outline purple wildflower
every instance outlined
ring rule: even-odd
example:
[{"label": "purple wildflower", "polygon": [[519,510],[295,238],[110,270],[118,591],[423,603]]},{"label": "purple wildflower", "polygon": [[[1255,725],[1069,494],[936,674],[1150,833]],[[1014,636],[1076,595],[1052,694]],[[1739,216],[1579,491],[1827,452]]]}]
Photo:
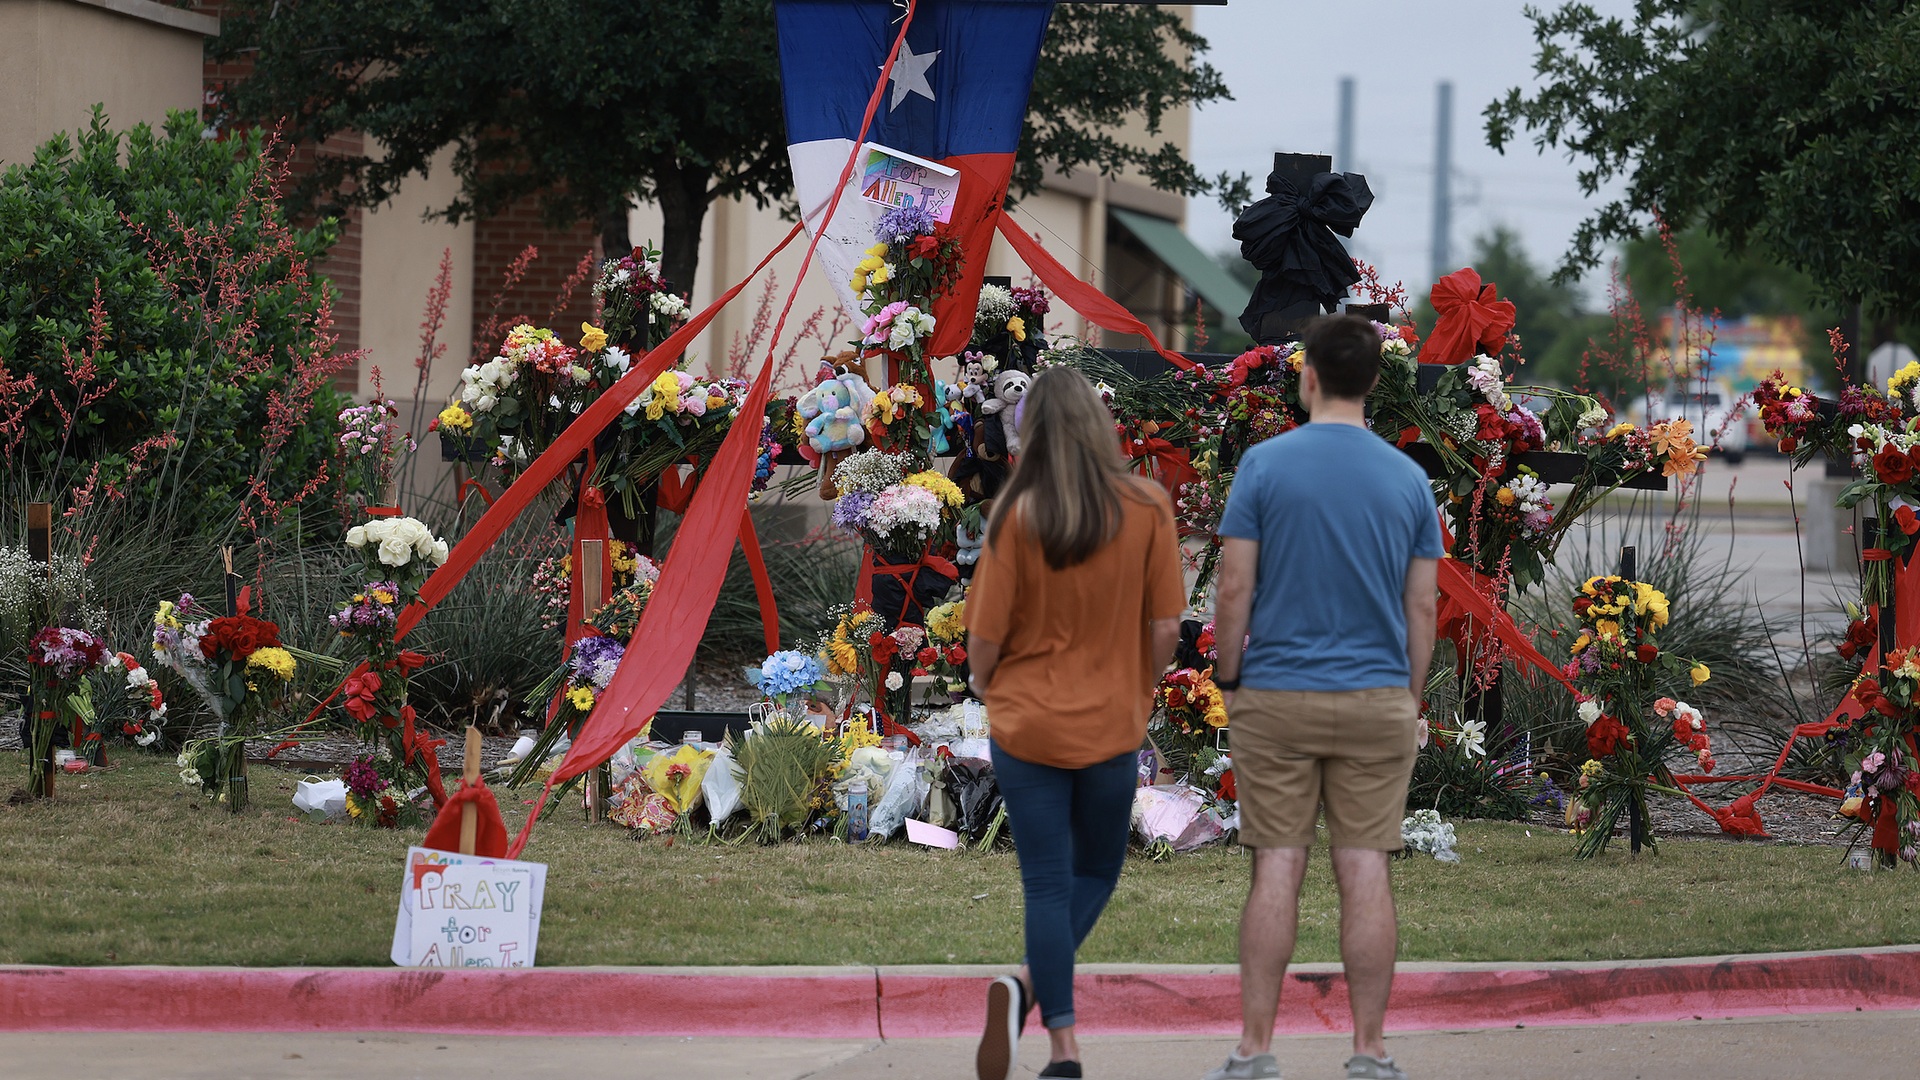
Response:
[{"label": "purple wildflower", "polygon": [[889,210],[876,224],[874,235],[879,242],[891,245],[904,242],[935,231],[937,222],[924,207],[910,204]]},{"label": "purple wildflower", "polygon": [[832,516],[832,522],[835,526],[852,531],[857,531],[865,525],[875,498],[874,493],[855,491],[843,495],[836,501]]}]

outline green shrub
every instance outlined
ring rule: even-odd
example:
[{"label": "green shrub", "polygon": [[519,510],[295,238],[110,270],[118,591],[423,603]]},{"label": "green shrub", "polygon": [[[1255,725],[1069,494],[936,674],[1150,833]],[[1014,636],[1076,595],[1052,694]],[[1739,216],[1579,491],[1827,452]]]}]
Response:
[{"label": "green shrub", "polygon": [[[176,518],[189,530],[223,536],[235,528],[236,512],[255,477],[282,502],[304,494],[332,446],[333,417],[346,400],[325,385],[325,369],[334,362],[324,332],[324,299],[306,271],[338,236],[333,223],[290,231],[280,215],[273,187],[280,171],[257,131],[223,142],[205,141],[191,113],[175,112],[159,135],[145,125],[115,134],[97,106],[90,127],[73,138],[60,133],[0,176],[0,357],[10,381],[32,376],[32,389],[10,382],[0,419],[25,406],[24,424],[7,456],[8,504],[31,497],[76,504],[96,462],[105,481],[116,482],[149,443],[145,467],[126,490],[148,516]],[[153,447],[149,441],[170,432],[172,447]]]}]

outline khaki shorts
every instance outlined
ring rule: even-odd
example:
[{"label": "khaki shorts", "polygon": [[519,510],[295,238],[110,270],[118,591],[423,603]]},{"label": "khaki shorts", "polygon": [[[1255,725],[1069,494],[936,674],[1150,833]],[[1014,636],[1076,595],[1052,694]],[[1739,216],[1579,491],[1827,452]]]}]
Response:
[{"label": "khaki shorts", "polygon": [[1324,807],[1330,843],[1335,847],[1391,851],[1399,850],[1408,787],[1417,750],[1417,703],[1405,686],[1334,692],[1239,690],[1230,714],[1230,745],[1240,818],[1240,843],[1255,848],[1312,847],[1319,810]]}]

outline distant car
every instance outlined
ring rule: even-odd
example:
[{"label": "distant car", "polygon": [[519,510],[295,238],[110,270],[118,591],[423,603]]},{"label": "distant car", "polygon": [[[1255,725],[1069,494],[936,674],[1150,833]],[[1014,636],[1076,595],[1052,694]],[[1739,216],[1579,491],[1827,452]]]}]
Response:
[{"label": "distant car", "polygon": [[1650,390],[1645,401],[1647,423],[1684,419],[1693,424],[1695,441],[1712,451],[1718,451],[1729,464],[1740,464],[1748,450],[1748,430],[1746,410],[1728,384],[1723,381],[1711,384],[1703,390],[1697,381],[1670,387],[1664,391]]}]

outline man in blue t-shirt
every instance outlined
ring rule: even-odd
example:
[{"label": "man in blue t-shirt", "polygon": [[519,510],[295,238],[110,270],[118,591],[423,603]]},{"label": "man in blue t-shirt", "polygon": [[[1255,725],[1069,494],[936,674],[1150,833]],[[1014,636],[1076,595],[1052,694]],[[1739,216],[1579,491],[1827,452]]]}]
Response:
[{"label": "man in blue t-shirt", "polygon": [[[1252,1080],[1280,1075],[1270,1047],[1282,982],[1296,939],[1299,893],[1322,805],[1342,904],[1341,948],[1355,1028],[1348,1077],[1406,1080],[1384,1048],[1383,1030],[1398,938],[1388,854],[1402,847],[1400,826],[1414,758],[1419,704],[1435,635],[1437,562],[1443,552],[1432,491],[1421,468],[1366,427],[1364,402],[1379,373],[1381,338],[1370,321],[1345,315],[1320,318],[1307,330],[1300,393],[1310,423],[1249,449],[1238,468],[1223,520],[1216,621],[1219,659],[1214,678],[1228,699],[1242,843],[1255,849],[1254,870],[1239,934],[1244,1034],[1234,1054],[1206,1080]],[[1245,654],[1228,646],[1246,639]]]}]

